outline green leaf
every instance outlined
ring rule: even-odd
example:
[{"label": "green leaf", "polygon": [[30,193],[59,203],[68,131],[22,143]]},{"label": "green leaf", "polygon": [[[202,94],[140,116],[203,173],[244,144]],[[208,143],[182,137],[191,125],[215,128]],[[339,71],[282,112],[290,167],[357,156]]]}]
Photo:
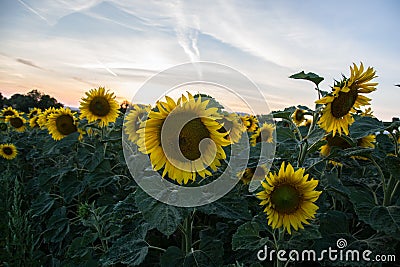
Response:
[{"label": "green leaf", "polygon": [[62,206],[64,207],[59,208],[53,212],[53,214],[47,222],[47,230],[43,233],[44,239],[45,241],[53,243],[57,243],[62,241],[68,234],[70,229],[69,224],[69,220],[66,216],[66,207]]},{"label": "green leaf", "polygon": [[385,129],[383,123],[375,118],[369,117],[361,117],[352,124],[349,128],[350,136],[355,139],[358,139],[381,131]]},{"label": "green leaf", "polygon": [[104,265],[112,265],[120,263],[132,266],[137,266],[143,262],[148,252],[148,245],[145,240],[149,226],[146,223],[139,226],[133,231],[126,235],[118,239],[112,246],[103,256],[101,259],[101,263]]},{"label": "green leaf", "polygon": [[369,224],[370,222],[370,212],[375,206],[374,198],[371,191],[368,187],[362,186],[348,186],[349,192],[349,196],[350,200],[353,204],[355,211],[359,218],[361,220]]},{"label": "green leaf", "polygon": [[175,232],[178,226],[182,220],[182,208],[178,208],[170,205],[165,204],[156,200],[141,189],[137,189],[135,194],[135,198],[136,204],[138,208],[142,213],[145,220],[149,223],[151,227],[156,227],[159,231],[167,236],[169,236]]},{"label": "green leaf", "polygon": [[315,127],[307,137],[308,142],[310,145],[314,144],[319,141],[324,137],[326,133],[323,129],[319,127]]},{"label": "green leaf", "polygon": [[343,150],[342,152],[344,156],[356,156],[369,157],[374,150],[374,148],[357,147],[354,147]]},{"label": "green leaf", "polygon": [[349,219],[347,215],[343,212],[334,210],[331,210],[326,213],[320,215],[320,232],[324,234],[324,235],[342,233],[349,233]]},{"label": "green leaf", "polygon": [[274,119],[280,118],[288,120],[292,119],[291,118],[291,116],[296,109],[296,107],[292,106],[287,108],[286,108],[282,111],[274,111],[273,110],[272,115]]},{"label": "green leaf", "polygon": [[389,207],[381,206],[377,206],[372,209],[370,213],[370,223],[373,228],[378,231],[384,231],[386,234],[400,238],[400,206],[387,206]]},{"label": "green leaf", "polygon": [[64,199],[67,203],[70,203],[74,198],[75,197],[83,192],[85,188],[85,183],[81,181],[76,177],[76,173],[69,173],[68,175],[64,175],[63,179],[60,182],[60,191]]},{"label": "green leaf", "polygon": [[50,195],[46,193],[42,193],[38,198],[36,198],[32,204],[32,209],[33,217],[41,216],[42,215],[46,213],[51,209],[55,202],[55,201]]},{"label": "green leaf", "polygon": [[236,191],[232,191],[223,197],[209,204],[198,207],[197,210],[205,214],[214,214],[222,218],[232,219],[237,220],[235,219],[250,220],[252,216],[250,215],[247,201],[243,198],[234,193]]},{"label": "green leaf", "polygon": [[174,246],[170,246],[166,251],[161,257],[160,259],[160,263],[161,267],[168,267],[183,266],[185,256],[184,254],[178,247]]},{"label": "green leaf", "polygon": [[293,130],[292,130],[288,127],[277,127],[276,130],[277,141],[279,142],[283,142],[287,140],[295,140],[296,138],[294,134]]},{"label": "green leaf", "polygon": [[324,78],[319,76],[320,75],[314,74],[316,73],[308,72],[307,74],[303,71],[300,72],[292,75],[288,78],[296,79],[300,79],[307,80],[313,82],[317,87],[319,83],[324,80]]},{"label": "green leaf", "polygon": [[400,158],[392,156],[389,156],[385,158],[385,164],[390,173],[395,179],[400,180]]},{"label": "green leaf", "polygon": [[266,237],[262,238],[259,233],[260,232],[260,228],[257,222],[246,222],[246,223],[238,227],[238,228],[235,234],[233,235],[232,240],[232,249],[235,251],[241,249],[254,250],[258,249],[267,243],[270,240]]}]

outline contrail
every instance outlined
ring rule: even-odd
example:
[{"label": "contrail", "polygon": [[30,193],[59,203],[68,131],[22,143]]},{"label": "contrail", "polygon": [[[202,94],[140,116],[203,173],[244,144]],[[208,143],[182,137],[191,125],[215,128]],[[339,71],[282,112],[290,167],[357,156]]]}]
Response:
[{"label": "contrail", "polygon": [[48,24],[48,20],[45,17],[40,14],[35,10],[27,4],[22,0],[18,0],[23,6],[33,13],[39,17],[43,20],[47,22]]},{"label": "contrail", "polygon": [[117,77],[119,76],[104,64],[100,61],[98,60],[97,60],[104,68],[105,70],[111,74],[116,77]]}]

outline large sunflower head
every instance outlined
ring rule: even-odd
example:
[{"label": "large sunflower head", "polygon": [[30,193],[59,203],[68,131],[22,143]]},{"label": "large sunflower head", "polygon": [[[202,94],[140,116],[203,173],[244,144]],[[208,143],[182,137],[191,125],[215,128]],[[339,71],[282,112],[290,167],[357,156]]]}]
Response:
[{"label": "large sunflower head", "polygon": [[74,113],[72,113],[70,109],[66,108],[60,108],[58,111],[50,115],[47,122],[46,126],[49,132],[54,140],[60,140],[68,135],[77,131],[78,131],[77,126],[76,117],[75,119]]},{"label": "large sunflower head", "polygon": [[127,135],[128,135],[128,139],[132,142],[136,144],[137,140],[139,139],[139,135],[137,132],[141,124],[146,118],[147,115],[150,111],[150,106],[145,106],[141,107],[141,106],[135,104],[126,116],[124,126],[124,130]]},{"label": "large sunflower head", "polygon": [[250,168],[246,168],[244,171],[240,171],[237,175],[240,180],[246,185],[250,183],[252,179],[256,180],[261,181],[265,179],[268,173],[268,170],[266,166],[265,165],[262,165],[254,167]]},{"label": "large sunflower head", "polygon": [[332,147],[338,147],[342,149],[346,149],[351,147],[351,145],[346,139],[342,137],[337,135],[333,136],[334,135],[329,135],[324,138],[327,142],[326,144],[320,147],[320,152],[322,156],[326,157],[330,154]]},{"label": "large sunflower head", "polygon": [[264,123],[261,128],[258,128],[255,133],[251,136],[250,140],[250,144],[254,147],[257,143],[262,142],[273,143],[274,139],[274,135],[275,127],[273,124],[268,123]]},{"label": "large sunflower head", "polygon": [[304,175],[305,169],[301,168],[295,171],[289,162],[286,167],[284,161],[281,166],[278,174],[274,173],[269,173],[265,182],[262,182],[263,190],[257,194],[257,197],[262,200],[260,204],[266,206],[264,210],[267,214],[268,224],[274,229],[284,227],[290,235],[292,226],[296,232],[299,228],[304,229],[303,224],[309,224],[308,220],[314,218],[318,207],[314,203],[322,192],[314,190],[318,184],[318,181],[313,179],[308,179],[308,174]]},{"label": "large sunflower head", "polygon": [[45,128],[48,120],[49,116],[57,111],[58,110],[53,107],[49,107],[51,108],[48,108],[44,111],[38,115],[38,119],[37,121],[38,125],[42,128]]},{"label": "large sunflower head", "polygon": [[351,71],[350,79],[345,77],[340,82],[336,82],[332,93],[319,100],[316,101],[317,104],[324,104],[326,105],[322,112],[322,115],[318,122],[321,127],[328,132],[332,132],[334,136],[338,132],[339,134],[343,133],[348,134],[348,126],[352,124],[354,120],[352,113],[356,113],[356,109],[369,104],[370,99],[360,93],[369,93],[375,90],[378,83],[370,83],[371,80],[376,77],[373,68],[369,67],[365,72],[362,62],[359,68],[354,64],[354,66],[350,67]]},{"label": "large sunflower head", "polygon": [[12,160],[13,159],[17,156],[18,152],[16,146],[13,144],[0,144],[0,156],[8,160]]},{"label": "large sunflower head", "polygon": [[246,115],[241,117],[242,122],[246,127],[248,132],[255,132],[258,128],[258,118],[253,115]]},{"label": "large sunflower head", "polygon": [[293,113],[291,117],[293,122],[297,125],[300,125],[306,120],[305,115],[305,110],[301,109],[296,109],[294,113]]},{"label": "large sunflower head", "polygon": [[26,125],[26,119],[21,116],[17,115],[12,115],[14,116],[7,116],[6,118],[6,122],[7,122],[11,125],[13,129],[19,132],[24,132],[26,128],[25,123]]},{"label": "large sunflower head", "polygon": [[176,102],[166,95],[166,102],[158,101],[155,108],[149,112],[147,120],[142,125],[138,131],[139,135],[139,139],[137,143],[140,151],[150,156],[150,160],[154,170],[158,171],[163,168],[162,177],[166,175],[180,184],[186,184],[190,180],[195,181],[197,174],[204,178],[207,175],[211,175],[210,169],[215,171],[220,164],[220,160],[227,157],[222,147],[231,144],[226,138],[227,133],[217,132],[222,127],[216,120],[221,118],[215,107],[207,107],[209,100],[203,100],[200,95],[196,100],[190,93],[187,97],[183,96]]},{"label": "large sunflower head", "polygon": [[218,131],[221,133],[230,133],[225,137],[233,144],[239,142],[240,139],[242,135],[246,130],[246,128],[243,124],[240,118],[237,114],[233,113],[229,113],[231,114],[224,115],[222,119],[218,120],[217,120],[222,126]]},{"label": "large sunflower head", "polygon": [[19,112],[13,108],[11,107],[6,107],[8,108],[3,108],[1,112],[1,116],[5,117],[6,118],[8,116],[15,116],[19,115]]},{"label": "large sunflower head", "polygon": [[82,101],[80,102],[81,118],[87,118],[88,122],[99,121],[99,126],[104,127],[110,123],[115,122],[119,114],[118,110],[119,106],[115,98],[114,93],[110,93],[106,91],[104,87],[100,87],[97,89],[92,89],[88,92],[86,92],[86,98],[82,98]]}]

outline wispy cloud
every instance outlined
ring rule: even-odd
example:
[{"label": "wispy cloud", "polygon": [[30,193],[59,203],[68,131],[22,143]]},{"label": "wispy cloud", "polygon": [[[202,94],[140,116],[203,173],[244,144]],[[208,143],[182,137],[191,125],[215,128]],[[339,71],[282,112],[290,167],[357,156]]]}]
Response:
[{"label": "wispy cloud", "polygon": [[20,3],[28,10],[39,17],[40,18],[48,23],[48,20],[38,12],[22,0],[18,0],[19,4]]},{"label": "wispy cloud", "polygon": [[29,60],[18,58],[17,57],[16,61],[25,65],[39,69],[44,70],[44,69],[33,62]]}]

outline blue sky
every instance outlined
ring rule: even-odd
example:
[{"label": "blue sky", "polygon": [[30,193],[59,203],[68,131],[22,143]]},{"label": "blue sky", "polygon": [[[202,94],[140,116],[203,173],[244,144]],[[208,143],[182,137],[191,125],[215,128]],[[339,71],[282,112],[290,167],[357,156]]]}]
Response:
[{"label": "blue sky", "polygon": [[400,83],[400,34],[398,30],[400,5],[398,1],[196,1],[113,1],[51,0],[36,1],[22,0],[0,0],[0,92],[8,96],[18,92],[24,93],[36,88],[53,95],[67,105],[76,106],[86,90],[99,86],[105,86],[115,92],[119,100],[130,99],[142,84],[151,76],[165,69],[181,63],[200,60],[216,62],[230,66],[243,72],[259,86],[272,109],[278,109],[297,104],[312,106],[316,96],[311,83],[288,79],[290,75],[302,70],[316,72],[325,78],[320,87],[328,91],[334,80],[349,74],[349,67],[353,62],[375,67],[377,71],[378,90],[370,95],[374,114],[385,121],[400,115],[396,99],[400,99],[400,88],[393,85]]}]

